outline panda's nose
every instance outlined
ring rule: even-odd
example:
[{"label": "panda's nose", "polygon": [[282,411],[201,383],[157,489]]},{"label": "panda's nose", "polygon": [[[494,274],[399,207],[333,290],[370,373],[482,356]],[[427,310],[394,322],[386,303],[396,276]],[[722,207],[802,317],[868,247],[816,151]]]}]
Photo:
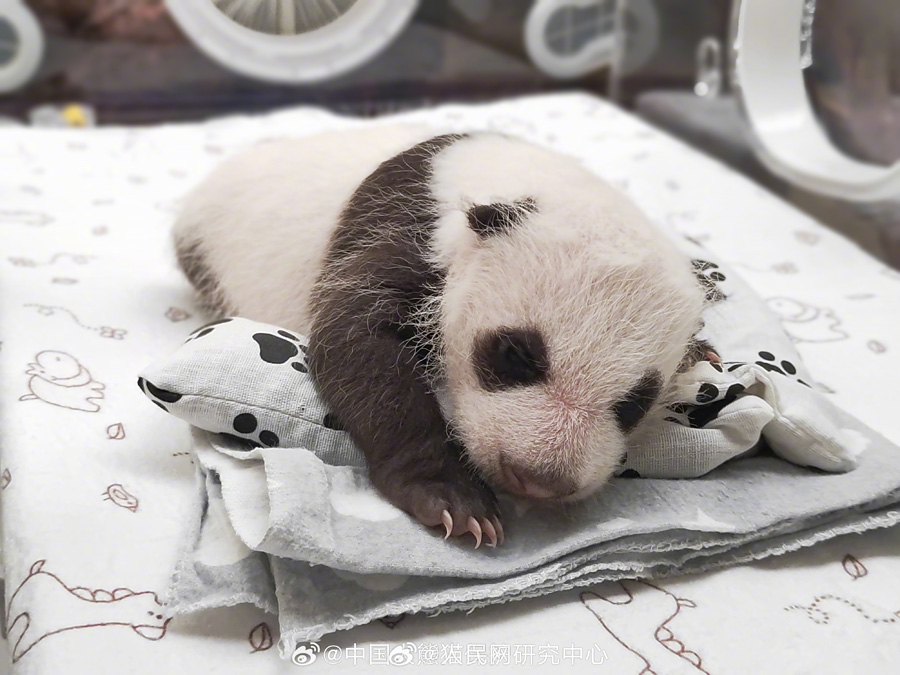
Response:
[{"label": "panda's nose", "polygon": [[560,477],[544,475],[537,471],[524,467],[520,464],[515,465],[509,462],[506,457],[501,456],[501,471],[505,488],[512,493],[536,499],[546,499],[561,498],[575,493],[577,489],[571,480],[564,479]]}]

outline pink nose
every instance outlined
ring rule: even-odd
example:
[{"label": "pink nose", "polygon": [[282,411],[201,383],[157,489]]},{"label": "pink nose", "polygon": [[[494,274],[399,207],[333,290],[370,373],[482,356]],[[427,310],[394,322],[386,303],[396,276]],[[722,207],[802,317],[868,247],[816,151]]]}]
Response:
[{"label": "pink nose", "polygon": [[501,460],[501,469],[506,488],[511,492],[536,499],[546,499],[562,497],[574,493],[575,490],[570,483],[556,479],[547,479],[519,467],[515,469],[509,464]]}]

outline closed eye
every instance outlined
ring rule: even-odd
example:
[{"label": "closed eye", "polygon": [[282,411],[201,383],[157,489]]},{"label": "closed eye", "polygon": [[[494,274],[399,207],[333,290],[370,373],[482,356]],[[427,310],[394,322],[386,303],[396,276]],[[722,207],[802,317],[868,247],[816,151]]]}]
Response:
[{"label": "closed eye", "polygon": [[473,356],[473,366],[482,385],[488,392],[518,386],[526,386],[546,379],[549,369],[549,362],[546,347],[540,333],[532,329],[520,329],[503,328],[481,335],[475,341]]},{"label": "closed eye", "polygon": [[618,425],[622,431],[626,433],[632,430],[645,416],[659,396],[662,386],[662,375],[656,370],[648,371],[634,387],[627,392],[625,396],[614,404],[612,408]]}]

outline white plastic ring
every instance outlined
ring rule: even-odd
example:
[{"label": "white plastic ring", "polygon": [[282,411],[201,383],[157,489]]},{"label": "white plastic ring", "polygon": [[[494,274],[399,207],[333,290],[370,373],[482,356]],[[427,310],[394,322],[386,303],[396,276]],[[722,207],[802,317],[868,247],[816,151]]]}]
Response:
[{"label": "white plastic ring", "polygon": [[6,23],[13,33],[13,38],[8,46],[10,59],[0,62],[0,92],[11,92],[17,90],[31,80],[41,63],[45,45],[43,32],[33,13],[18,0],[0,0],[0,22]]},{"label": "white plastic ring", "polygon": [[211,0],[167,0],[168,8],[178,24],[203,52],[229,69],[254,78],[283,83],[308,83],[334,78],[366,63],[391,43],[407,24],[418,4],[418,0],[365,0],[354,3],[346,13],[321,28],[297,35],[274,35],[255,31],[238,23],[219,10]]},{"label": "white plastic ring", "polygon": [[900,198],[900,161],[887,168],[855,160],[837,149],[827,137],[815,115],[803,79],[801,67],[801,35],[804,0],[737,0],[734,30],[734,80],[738,97],[757,143],[757,154],[764,165],[775,174],[808,190],[852,201],[874,201]]},{"label": "white plastic ring", "polygon": [[[596,20],[603,11],[596,0],[537,0],[530,10],[526,19],[524,36],[526,49],[533,63],[550,76],[562,79],[570,79],[580,77],[590,72],[611,64],[614,55],[615,43],[615,31],[611,29],[605,33],[598,33],[572,54],[558,53],[551,48],[548,34],[553,16],[566,11],[569,33],[584,27],[578,25],[586,15],[588,21]],[[614,5],[612,2],[612,9],[607,20],[611,27],[615,24]]]}]

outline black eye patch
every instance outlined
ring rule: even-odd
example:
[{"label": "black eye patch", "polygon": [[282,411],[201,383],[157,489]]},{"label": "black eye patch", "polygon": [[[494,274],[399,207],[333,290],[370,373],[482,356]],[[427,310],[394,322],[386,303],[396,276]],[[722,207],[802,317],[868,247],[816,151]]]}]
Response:
[{"label": "black eye patch", "polygon": [[649,371],[641,379],[625,396],[614,404],[612,408],[618,425],[623,432],[631,431],[643,418],[648,412],[659,395],[662,387],[662,375],[657,371]]},{"label": "black eye patch", "polygon": [[467,218],[470,226],[480,237],[484,238],[509,232],[519,224],[527,214],[537,212],[537,206],[534,198],[527,198],[510,204],[502,203],[497,203],[482,205],[476,205],[467,211]]},{"label": "black eye patch", "polygon": [[501,329],[480,335],[476,338],[473,353],[473,366],[483,388],[489,391],[495,391],[512,387],[529,385],[546,380],[549,370],[549,359],[543,337],[538,331],[531,329],[523,329],[501,328]]}]

